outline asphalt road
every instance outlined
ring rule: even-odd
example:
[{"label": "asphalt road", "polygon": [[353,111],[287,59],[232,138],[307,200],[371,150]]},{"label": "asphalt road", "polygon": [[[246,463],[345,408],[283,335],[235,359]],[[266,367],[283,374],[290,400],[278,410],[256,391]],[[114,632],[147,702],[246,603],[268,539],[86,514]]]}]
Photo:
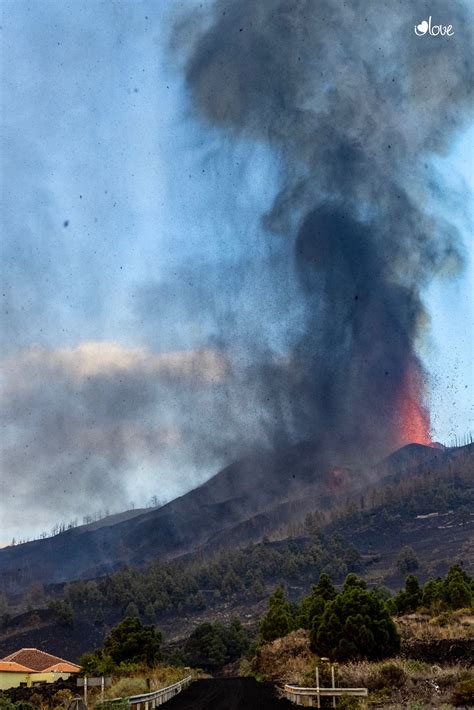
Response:
[{"label": "asphalt road", "polygon": [[294,710],[294,705],[287,700],[278,698],[275,687],[270,683],[259,683],[252,678],[219,678],[194,681],[189,687],[166,704],[167,710]]}]

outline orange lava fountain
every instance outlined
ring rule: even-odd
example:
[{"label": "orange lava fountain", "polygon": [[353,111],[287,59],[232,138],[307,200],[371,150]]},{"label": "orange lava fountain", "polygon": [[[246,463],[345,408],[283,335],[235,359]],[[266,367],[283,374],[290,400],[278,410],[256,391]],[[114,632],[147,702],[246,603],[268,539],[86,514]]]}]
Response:
[{"label": "orange lava fountain", "polygon": [[407,372],[404,380],[401,385],[398,400],[396,404],[396,408],[398,421],[399,441],[399,447],[410,443],[417,443],[427,445],[432,445],[432,440],[430,430],[430,420],[429,413],[423,403],[423,375],[418,364],[415,362]]}]

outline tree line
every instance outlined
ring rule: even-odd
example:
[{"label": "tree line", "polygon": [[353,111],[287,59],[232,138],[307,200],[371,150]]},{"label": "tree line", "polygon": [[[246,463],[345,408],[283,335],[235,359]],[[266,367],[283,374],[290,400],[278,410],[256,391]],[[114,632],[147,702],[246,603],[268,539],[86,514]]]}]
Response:
[{"label": "tree line", "polygon": [[263,599],[271,582],[283,578],[298,581],[314,579],[314,574],[325,571],[339,581],[349,572],[361,569],[361,558],[356,548],[337,536],[329,538],[310,538],[299,541],[264,542],[216,554],[212,559],[177,560],[166,563],[155,561],[141,571],[131,568],[125,568],[98,580],[71,582],[63,588],[61,598],[51,598],[48,604],[64,622],[85,610],[94,614],[100,624],[103,613],[115,612],[120,616],[138,616],[148,623],[155,623],[163,613],[187,610],[201,610],[222,600],[242,599],[251,600]]},{"label": "tree line", "polygon": [[[213,670],[240,658],[250,649],[254,652],[262,645],[283,637],[295,629],[308,630],[311,649],[318,655],[337,661],[362,660],[377,661],[397,654],[400,649],[400,638],[393,616],[422,609],[433,613],[472,606],[474,599],[474,580],[458,565],[453,565],[444,578],[430,579],[422,586],[414,575],[407,576],[405,587],[393,596],[384,588],[368,589],[366,582],[354,573],[348,574],[342,586],[338,590],[329,575],[323,572],[309,594],[296,603],[292,603],[286,598],[283,586],[278,586],[268,599],[268,610],[259,623],[258,638],[252,638],[238,619],[232,619],[227,625],[218,621],[199,624],[177,650],[166,658],[167,662]],[[163,658],[161,649],[162,633],[152,625],[144,625],[138,616],[128,616],[108,634],[102,648],[82,657],[81,664],[85,673],[92,675],[131,670],[138,665],[151,666]]]},{"label": "tree line", "polygon": [[444,578],[430,579],[422,586],[413,574],[406,578],[405,587],[394,596],[385,588],[368,589],[365,581],[352,573],[347,576],[341,590],[337,591],[330,577],[323,573],[309,595],[303,598],[299,604],[293,606],[285,597],[283,587],[279,586],[270,597],[267,612],[260,624],[260,642],[269,642],[286,635],[293,630],[301,628],[308,630],[312,650],[322,656],[326,656],[334,660],[351,660],[360,659],[377,660],[396,654],[400,646],[400,637],[392,619],[393,615],[414,612],[422,609],[431,613],[462,608],[470,608],[474,602],[474,579],[465,572],[460,565],[453,565]]}]

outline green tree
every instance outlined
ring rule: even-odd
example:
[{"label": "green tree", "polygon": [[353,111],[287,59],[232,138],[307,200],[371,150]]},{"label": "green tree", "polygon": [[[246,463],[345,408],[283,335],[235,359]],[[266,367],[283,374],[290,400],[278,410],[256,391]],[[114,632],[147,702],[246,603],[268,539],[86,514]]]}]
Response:
[{"label": "green tree", "polygon": [[317,594],[315,585],[313,587],[312,592],[302,600],[296,614],[296,626],[299,628],[303,628],[309,630],[315,622],[315,619],[320,620],[324,612],[326,601]]},{"label": "green tree", "polygon": [[472,581],[468,574],[464,571],[460,565],[453,565],[448,571],[444,585],[443,596],[446,603],[450,608],[455,609],[467,607],[471,606],[473,597]]},{"label": "green tree", "polygon": [[186,641],[184,647],[185,658],[189,664],[193,666],[210,670],[220,667],[226,663],[226,649],[219,624],[214,624],[206,622],[196,627]]},{"label": "green tree", "polygon": [[443,580],[439,579],[435,580],[430,578],[425,584],[423,588],[422,595],[422,602],[423,606],[429,609],[433,607],[437,602],[443,601],[443,589],[444,587]]},{"label": "green tree", "polygon": [[293,625],[290,605],[285,598],[283,587],[279,586],[271,596],[269,601],[267,614],[263,617],[260,623],[260,633],[261,639],[265,642],[269,642],[286,635],[291,631]]},{"label": "green tree", "polygon": [[249,637],[247,632],[242,625],[239,619],[233,618],[228,626],[222,627],[221,636],[225,646],[226,652],[226,662],[231,662],[241,657],[249,648]]},{"label": "green tree", "polygon": [[343,593],[355,588],[364,589],[368,588],[367,587],[366,582],[355,574],[351,572],[346,578],[343,587]]},{"label": "green tree", "polygon": [[114,663],[110,657],[105,655],[101,649],[93,652],[89,652],[82,655],[80,659],[80,663],[83,673],[88,676],[99,676],[106,675],[113,672],[115,669]]},{"label": "green tree", "polygon": [[302,600],[297,611],[296,618],[296,626],[309,630],[320,622],[325,608],[326,602],[334,599],[337,593],[335,588],[330,578],[326,573],[321,573],[318,584],[313,586],[310,594]]},{"label": "green tree", "polygon": [[162,634],[151,626],[145,626],[136,618],[127,618],[117,626],[111,630],[104,643],[103,650],[103,655],[111,658],[114,664],[119,665],[122,663],[144,663],[149,666],[153,666],[160,658],[160,647],[162,639]]},{"label": "green tree", "polygon": [[329,575],[323,572],[320,576],[319,581],[315,588],[314,588],[317,595],[327,601],[334,599],[337,594],[336,590]]},{"label": "green tree", "polygon": [[398,613],[408,613],[416,611],[422,603],[423,598],[423,594],[417,578],[413,575],[409,575],[406,579],[405,584],[405,589],[398,592],[395,598],[395,602]]},{"label": "green tree", "polygon": [[401,549],[396,562],[398,570],[403,574],[406,574],[417,570],[419,566],[419,562],[415,552],[411,546],[406,546]]},{"label": "green tree", "polygon": [[238,619],[232,619],[229,625],[224,625],[218,622],[214,623],[205,622],[196,627],[186,641],[183,650],[183,660],[191,665],[211,670],[218,668],[227,663],[237,660],[249,648],[249,636]]},{"label": "green tree", "polygon": [[137,604],[134,602],[130,602],[127,606],[125,610],[124,615],[125,617],[134,618],[139,618],[139,610]]},{"label": "green tree", "polygon": [[378,660],[396,653],[400,646],[400,639],[387,607],[377,594],[363,589],[360,585],[350,584],[348,588],[327,603],[320,623],[313,626],[310,633],[310,639],[313,650],[321,655],[326,655],[335,660],[361,659]]}]

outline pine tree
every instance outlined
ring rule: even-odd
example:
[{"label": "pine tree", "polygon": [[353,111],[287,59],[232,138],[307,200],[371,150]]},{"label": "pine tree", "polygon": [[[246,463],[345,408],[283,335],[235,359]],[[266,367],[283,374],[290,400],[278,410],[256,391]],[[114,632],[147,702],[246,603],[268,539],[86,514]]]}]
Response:
[{"label": "pine tree", "polygon": [[260,633],[261,639],[265,642],[269,642],[284,636],[290,632],[293,626],[292,619],[291,609],[289,604],[285,598],[283,587],[279,586],[271,596],[269,600],[269,608],[267,613],[260,622]]},{"label": "pine tree", "polygon": [[362,659],[377,660],[395,654],[400,648],[400,639],[387,607],[377,594],[366,590],[352,580],[350,585],[331,601],[327,602],[321,621],[313,626],[310,633],[310,639],[313,650],[321,655],[326,655],[335,660]]},{"label": "pine tree", "polygon": [[296,621],[297,626],[310,630],[316,624],[320,623],[325,608],[326,602],[332,600],[336,595],[336,591],[329,576],[325,573],[321,573],[318,585],[313,586],[312,590],[309,596],[305,597],[302,601],[297,612]]},{"label": "pine tree", "polygon": [[403,613],[410,613],[416,611],[422,602],[423,596],[418,580],[414,575],[408,575],[405,582],[405,589],[398,592],[395,598],[396,607],[398,612]]},{"label": "pine tree", "polygon": [[453,609],[468,607],[472,604],[473,594],[472,585],[472,581],[468,574],[464,571],[460,565],[453,565],[449,570],[445,581],[443,594],[446,604]]}]

